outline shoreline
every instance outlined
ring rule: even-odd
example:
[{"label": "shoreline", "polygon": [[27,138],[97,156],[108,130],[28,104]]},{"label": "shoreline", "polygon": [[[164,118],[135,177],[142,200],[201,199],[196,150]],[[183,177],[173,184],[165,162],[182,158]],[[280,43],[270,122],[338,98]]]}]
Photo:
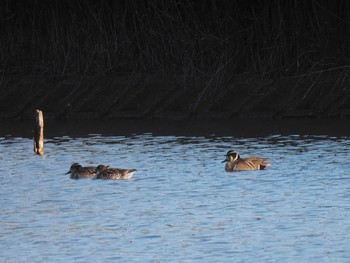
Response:
[{"label": "shoreline", "polygon": [[[44,135],[45,139],[64,136],[77,137],[85,137],[97,135],[106,136],[129,136],[148,133],[154,136],[202,136],[209,137],[213,136],[222,137],[228,136],[239,137],[261,137],[273,135],[305,135],[345,137],[350,136],[350,118],[321,118],[317,119],[311,118],[302,118],[300,119],[282,119],[276,120],[256,119],[216,120],[89,120],[65,121],[45,120]],[[24,137],[33,138],[33,134],[34,122],[27,120],[23,121],[5,120],[0,120],[0,137]]]}]

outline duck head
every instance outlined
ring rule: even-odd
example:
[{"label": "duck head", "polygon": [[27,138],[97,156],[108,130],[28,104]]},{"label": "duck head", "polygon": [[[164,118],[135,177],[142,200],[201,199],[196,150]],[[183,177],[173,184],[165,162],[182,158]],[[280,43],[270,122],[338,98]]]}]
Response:
[{"label": "duck head", "polygon": [[70,170],[65,174],[74,173],[79,169],[82,167],[79,163],[75,163],[71,165]]},{"label": "duck head", "polygon": [[97,171],[100,172],[107,170],[109,167],[109,166],[102,165],[98,165],[97,167]]},{"label": "duck head", "polygon": [[225,156],[225,160],[223,161],[222,162],[222,163],[227,162],[233,162],[237,161],[240,157],[238,153],[232,150],[230,150],[230,152],[229,150]]}]

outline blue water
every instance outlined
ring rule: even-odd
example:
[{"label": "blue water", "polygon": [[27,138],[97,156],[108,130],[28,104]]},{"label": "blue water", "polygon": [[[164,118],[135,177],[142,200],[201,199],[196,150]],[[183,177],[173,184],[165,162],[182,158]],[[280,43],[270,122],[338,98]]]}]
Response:
[{"label": "blue water", "polygon": [[[350,262],[350,137],[281,135],[247,138],[209,136],[205,137],[159,136],[144,134],[129,136],[104,136],[96,134],[83,137],[73,138],[66,136],[45,139],[45,158],[32,154],[32,139],[17,137],[0,137],[0,205],[0,262],[223,262]],[[89,165],[105,164],[125,168],[135,168],[139,170],[131,181],[72,180],[65,174],[73,162]],[[224,172],[223,155],[230,149],[238,151],[243,158],[252,155],[271,158],[272,164],[267,170],[231,173]]]}]

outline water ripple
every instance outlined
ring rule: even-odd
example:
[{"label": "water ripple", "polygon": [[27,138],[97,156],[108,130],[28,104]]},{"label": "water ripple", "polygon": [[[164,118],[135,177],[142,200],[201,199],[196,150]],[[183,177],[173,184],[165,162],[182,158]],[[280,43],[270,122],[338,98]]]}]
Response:
[{"label": "water ripple", "polygon": [[[255,138],[216,137],[156,136],[149,134],[140,134],[129,136],[103,136],[99,134],[92,134],[85,138],[53,137],[45,142],[45,157],[41,158],[32,154],[32,141],[25,138],[0,137],[1,152],[0,161],[1,204],[0,213],[0,234],[2,253],[1,260],[5,262],[22,261],[65,261],[84,262],[89,261],[166,262],[232,262],[233,257],[238,262],[258,261],[307,262],[345,262],[349,262],[350,204],[350,170],[348,162],[350,155],[350,139],[345,137],[277,135]],[[138,169],[135,177],[129,181],[71,180],[65,174],[73,162],[89,165],[106,164],[113,166]],[[221,162],[228,149],[234,149],[244,156],[255,155],[270,158],[273,164],[267,170],[255,172],[225,173]]]}]

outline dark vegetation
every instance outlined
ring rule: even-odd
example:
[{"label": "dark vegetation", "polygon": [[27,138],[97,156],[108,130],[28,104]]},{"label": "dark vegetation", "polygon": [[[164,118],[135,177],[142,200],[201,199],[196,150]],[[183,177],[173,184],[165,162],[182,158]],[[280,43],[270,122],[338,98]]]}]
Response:
[{"label": "dark vegetation", "polygon": [[2,118],[25,118],[37,106],[57,118],[128,118],[163,117],[194,118],[201,117],[228,118],[241,117],[330,116],[344,116],[350,114],[349,72],[350,68],[350,2],[345,0],[283,1],[239,1],[223,0],[185,1],[177,0],[73,1],[52,0],[48,1],[4,0],[0,2],[1,22],[0,54],[1,84],[0,110]]}]

